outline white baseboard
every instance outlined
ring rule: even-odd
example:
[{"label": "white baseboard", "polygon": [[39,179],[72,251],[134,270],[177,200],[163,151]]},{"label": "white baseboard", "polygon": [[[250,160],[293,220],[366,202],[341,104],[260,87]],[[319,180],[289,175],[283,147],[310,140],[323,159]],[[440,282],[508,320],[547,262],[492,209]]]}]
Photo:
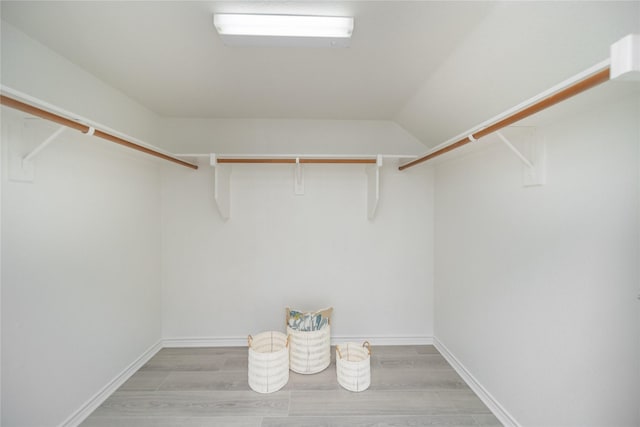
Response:
[{"label": "white baseboard", "polygon": [[236,337],[195,337],[173,338],[165,338],[162,342],[164,348],[189,347],[234,347],[247,346],[247,336]]},{"label": "white baseboard", "polygon": [[[199,337],[177,338],[167,338],[163,340],[163,347],[169,348],[182,347],[230,347],[247,346],[247,337]],[[433,345],[433,337],[429,336],[370,336],[366,337],[360,336],[331,336],[331,344],[341,344],[347,342],[359,342],[368,341],[373,345]]]},{"label": "white baseboard", "polygon": [[75,412],[59,425],[59,427],[76,427],[81,423],[129,378],[157,353],[162,347],[162,341],[159,341],[150,347],[140,356],[86,402]]},{"label": "white baseboard", "polygon": [[499,420],[505,427],[519,427],[521,426],[515,419],[479,382],[466,368],[437,337],[433,337],[433,342],[436,348],[449,363]]}]

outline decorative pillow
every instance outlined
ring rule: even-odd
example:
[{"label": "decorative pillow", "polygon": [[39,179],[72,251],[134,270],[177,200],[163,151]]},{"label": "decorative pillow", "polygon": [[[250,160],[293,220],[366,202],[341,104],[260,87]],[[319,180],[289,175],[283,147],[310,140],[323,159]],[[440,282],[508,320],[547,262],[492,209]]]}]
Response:
[{"label": "decorative pillow", "polygon": [[333,308],[331,307],[325,309],[313,312],[304,312],[297,310],[286,308],[287,318],[287,324],[291,329],[301,331],[314,331],[322,329],[325,326],[329,324],[330,318]]}]

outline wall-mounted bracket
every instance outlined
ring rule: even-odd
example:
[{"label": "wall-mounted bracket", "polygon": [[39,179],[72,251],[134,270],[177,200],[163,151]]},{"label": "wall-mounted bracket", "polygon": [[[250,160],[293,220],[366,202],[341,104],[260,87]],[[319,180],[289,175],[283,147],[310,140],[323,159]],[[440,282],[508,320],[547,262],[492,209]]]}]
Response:
[{"label": "wall-mounted bracket", "polygon": [[380,169],[383,163],[382,159],[382,155],[377,155],[376,163],[375,165],[367,166],[366,170],[367,176],[367,215],[370,220],[374,219],[378,204],[380,195]]},{"label": "wall-mounted bracket", "polygon": [[302,165],[298,156],[296,159],[294,178],[294,190],[296,195],[304,195],[304,178],[303,174]]},{"label": "wall-mounted bracket", "polygon": [[33,145],[29,143],[33,138],[33,131],[26,126],[25,119],[19,124],[16,122],[10,123],[7,127],[7,135],[5,135],[9,142],[9,148],[8,152],[9,162],[9,178],[11,181],[33,183],[35,178],[35,166],[33,161],[37,155],[55,140],[67,127],[61,126],[41,142],[29,151],[28,147]]},{"label": "wall-mounted bracket", "polygon": [[216,154],[211,153],[210,156],[210,163],[214,170],[214,199],[221,217],[225,220],[230,219],[230,199],[231,165],[218,163]]},{"label": "wall-mounted bracket", "polygon": [[494,132],[504,144],[516,155],[523,165],[523,186],[537,186],[544,185],[546,181],[546,153],[544,143],[538,134],[535,127],[524,127],[520,140],[521,140],[522,151],[517,148],[514,144],[499,131]]},{"label": "wall-mounted bracket", "polygon": [[636,81],[640,80],[640,34],[630,34],[611,45],[610,51],[611,61],[610,78],[613,80],[623,80]]},{"label": "wall-mounted bracket", "polygon": [[[380,196],[380,169],[383,164],[383,155],[377,155],[375,160],[368,156],[352,156],[348,157],[311,155],[302,157],[297,155],[269,155],[257,157],[236,156],[226,155],[219,157],[215,154],[209,153],[210,165],[214,168],[214,200],[223,219],[230,219],[230,196],[231,166],[235,163],[251,163],[294,164],[294,190],[296,195],[304,195],[304,188],[303,163],[320,164],[366,164],[367,186],[367,214],[369,219],[374,219]],[[412,156],[398,155],[386,155],[395,158],[404,158]]]},{"label": "wall-mounted bracket", "polygon": [[59,136],[66,128],[65,126],[61,126],[30,152],[23,157],[23,164],[31,161],[45,148]]}]

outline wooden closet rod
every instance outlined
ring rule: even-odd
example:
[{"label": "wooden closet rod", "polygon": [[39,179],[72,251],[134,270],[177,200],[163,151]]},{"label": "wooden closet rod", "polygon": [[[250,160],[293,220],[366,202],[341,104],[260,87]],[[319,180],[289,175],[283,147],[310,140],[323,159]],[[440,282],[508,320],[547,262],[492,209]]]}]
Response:
[{"label": "wooden closet rod", "polygon": [[[310,163],[337,164],[374,164],[378,161],[375,159],[351,158],[299,158],[299,163],[305,163],[312,164]],[[216,162],[221,163],[277,163],[296,164],[296,158],[218,158]]]},{"label": "wooden closet rod", "polygon": [[399,170],[403,170],[444,154],[499,130],[545,109],[580,93],[596,86],[609,80],[610,76],[610,66],[607,67],[585,78],[574,83],[559,91],[541,99],[531,105],[477,131],[472,133],[468,136],[463,138],[433,152],[400,166]]},{"label": "wooden closet rod", "polygon": [[[71,119],[58,115],[23,102],[5,95],[0,95],[0,104],[59,124],[79,131],[87,134],[91,128],[86,125]],[[198,166],[182,160],[129,141],[101,130],[95,129],[93,135],[106,140],[162,159],[179,164],[192,169],[198,169]]]}]

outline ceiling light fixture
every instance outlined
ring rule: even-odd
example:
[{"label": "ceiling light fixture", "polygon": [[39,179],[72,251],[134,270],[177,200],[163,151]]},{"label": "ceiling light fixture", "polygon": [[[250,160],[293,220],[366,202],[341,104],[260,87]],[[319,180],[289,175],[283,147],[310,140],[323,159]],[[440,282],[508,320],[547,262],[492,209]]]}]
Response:
[{"label": "ceiling light fixture", "polygon": [[353,30],[354,22],[353,17],[308,16],[292,15],[227,14],[214,14],[213,19],[214,25],[225,45],[234,46],[290,46],[313,47],[348,47]]}]

